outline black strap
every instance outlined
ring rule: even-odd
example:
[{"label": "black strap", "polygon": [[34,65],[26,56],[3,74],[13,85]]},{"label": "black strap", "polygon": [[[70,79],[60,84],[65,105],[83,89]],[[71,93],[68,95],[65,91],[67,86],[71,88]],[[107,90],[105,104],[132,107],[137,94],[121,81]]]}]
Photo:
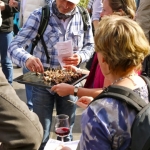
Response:
[{"label": "black strap", "polygon": [[86,9],[81,6],[77,6],[82,17],[84,25],[84,31],[87,31],[90,25],[90,21],[89,23],[90,19],[89,14],[87,10],[88,9]]},{"label": "black strap", "polygon": [[44,49],[47,59],[47,63],[49,63],[49,60],[50,58],[48,54],[47,47],[43,38],[43,35],[45,31],[49,21],[50,12],[50,8],[49,5],[44,5],[46,6],[42,7],[42,14],[40,24],[38,31],[38,33],[34,40],[32,42],[32,48],[30,54],[33,54],[33,51],[39,40],[41,39],[43,47],[44,47]]},{"label": "black strap", "polygon": [[143,62],[142,65],[142,74],[141,72],[142,75],[150,77],[150,55],[149,55],[145,57]]},{"label": "black strap", "polygon": [[[150,78],[142,75],[140,75],[146,83],[148,88],[148,91],[150,91]],[[149,102],[150,100],[150,92],[148,92]]]},{"label": "black strap", "polygon": [[[138,111],[139,111],[148,104],[138,95],[130,89],[126,87],[115,85],[111,85],[109,86],[103,90],[103,92],[96,97],[92,102],[101,98],[105,98],[105,97],[109,98],[108,97],[117,99],[123,101],[132,106]],[[148,90],[150,90],[150,82],[148,78],[143,76],[141,76],[145,81],[147,84]],[[150,99],[150,94],[149,97]]]},{"label": "black strap", "polygon": [[43,45],[47,59],[47,62],[48,64],[50,59],[47,49],[45,42],[43,38],[43,36],[41,36],[42,45]]}]

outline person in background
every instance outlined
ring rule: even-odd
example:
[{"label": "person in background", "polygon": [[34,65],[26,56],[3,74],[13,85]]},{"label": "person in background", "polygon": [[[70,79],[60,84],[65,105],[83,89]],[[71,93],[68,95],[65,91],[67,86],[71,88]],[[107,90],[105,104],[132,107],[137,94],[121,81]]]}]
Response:
[{"label": "person in background", "polygon": [[140,4],[136,12],[136,18],[135,16],[136,23],[137,21],[142,28],[143,29],[146,36],[150,44],[150,16],[149,18],[150,14],[150,1],[148,0],[140,0]]},{"label": "person in background", "polygon": [[17,35],[18,31],[19,33],[19,12],[14,14],[13,25],[14,23],[13,28],[14,36]]},{"label": "person in background", "polygon": [[2,17],[2,25],[0,27],[0,48],[1,62],[2,70],[4,74],[6,77],[6,78],[11,85],[12,85],[13,79],[13,65],[10,59],[11,58],[8,58],[7,54],[7,50],[9,45],[13,38],[13,21],[14,13],[19,11],[17,10],[18,9],[13,7],[13,8],[9,6],[9,0],[0,0],[0,9]]},{"label": "person in background", "polygon": [[[150,14],[150,1],[148,0],[140,0],[140,2],[139,6],[137,10],[135,19],[137,23],[141,26],[146,36],[148,41],[149,41],[149,45],[150,43],[150,16],[149,18]],[[150,76],[150,55],[148,55],[144,60],[142,70],[142,74],[146,74],[149,78]]]},{"label": "person in background", "polygon": [[[47,4],[49,4],[50,1],[53,1],[51,0],[37,0],[36,3],[34,1],[30,0],[22,0],[19,2],[15,0],[10,0],[9,3],[10,6],[13,7],[18,7],[20,8],[20,12],[19,23],[20,29],[24,25],[27,20],[29,16],[34,10],[43,6]],[[32,86],[25,84],[26,96],[27,100],[27,104],[30,110],[33,111],[33,103],[31,99],[32,99]],[[32,45],[31,43],[28,47],[27,45],[26,51],[28,51],[30,53],[32,46]],[[23,74],[27,73],[29,71],[28,69],[24,67],[23,70]]]},{"label": "person in background", "polygon": [[18,150],[38,150],[40,146],[43,136],[43,129],[41,124],[37,115],[29,110],[25,103],[21,100],[20,100],[12,86],[8,83],[1,69],[0,70],[0,144],[0,150],[13,150],[11,149]]},{"label": "person in background", "polygon": [[[91,16],[92,24],[93,32],[93,36],[96,29],[98,23],[100,19],[100,14],[102,11],[103,5],[102,0],[89,0],[88,7],[87,5],[87,10],[88,10]],[[87,70],[90,70],[92,65],[93,59],[94,61],[95,54],[95,52],[92,57],[90,59],[86,64],[85,66]]]},{"label": "person in background", "polygon": [[[69,57],[63,57],[62,60],[63,64],[68,65],[73,65],[78,67],[81,63],[86,62],[94,52],[94,42],[91,25],[89,26],[87,31],[84,32],[83,29],[84,25],[81,14],[76,6],[79,2],[79,0],[54,0],[50,5],[50,15],[49,22],[45,31],[43,35],[44,40],[46,44],[48,53],[50,58],[48,64],[47,59],[41,40],[38,43],[33,52],[33,55],[29,54],[24,48],[26,45],[30,45],[31,41],[34,39],[37,34],[38,29],[40,25],[41,13],[42,9],[36,9],[29,17],[27,21],[14,39],[11,43],[8,50],[8,54],[12,61],[16,64],[26,68],[31,71],[42,73],[44,72],[44,68],[57,68],[61,66],[61,65],[58,59],[58,53],[56,49],[56,45],[61,41],[65,45],[66,41],[70,42],[73,49],[73,54]],[[41,146],[39,150],[44,150],[45,145],[49,138],[51,124],[52,120],[52,115],[55,102],[56,104],[56,108],[57,114],[65,114],[69,116],[70,128],[70,132],[69,136],[65,137],[63,141],[68,141],[73,140],[72,134],[72,130],[74,123],[75,118],[76,104],[69,103],[68,100],[76,101],[77,97],[72,95],[68,95],[64,97],[62,97],[52,92],[48,89],[43,87],[33,86],[32,90],[32,94],[33,110],[38,116],[40,120],[44,130],[44,135],[43,140]],[[58,137],[59,141],[61,139]]]},{"label": "person in background", "polygon": [[96,28],[100,19],[100,13],[102,12],[103,6],[102,0],[89,0],[89,2],[87,8],[89,12],[90,13],[91,13],[92,22],[94,27],[94,30],[96,30]]},{"label": "person in background", "polygon": [[[118,0],[103,0],[103,10],[100,15],[102,19],[103,16],[110,15],[114,14],[122,16],[127,16],[132,19],[134,18],[136,9],[136,5],[134,0],[124,0],[124,4],[122,1]],[[90,71],[90,73],[84,86],[86,88],[102,88],[107,86],[111,83],[107,80],[104,80],[104,77],[101,71],[100,67],[98,63],[97,55],[94,56],[94,57]]]}]

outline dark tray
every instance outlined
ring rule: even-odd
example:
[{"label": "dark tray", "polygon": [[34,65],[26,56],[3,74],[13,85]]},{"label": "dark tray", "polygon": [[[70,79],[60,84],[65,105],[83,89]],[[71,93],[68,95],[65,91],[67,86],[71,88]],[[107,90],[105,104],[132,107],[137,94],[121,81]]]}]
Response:
[{"label": "dark tray", "polygon": [[[28,84],[34,86],[42,87],[46,88],[50,88],[55,85],[54,83],[50,82],[48,82],[44,81],[43,76],[44,75],[40,75],[38,76],[33,72],[29,72],[25,74],[18,77],[13,80],[14,81],[19,82],[17,83]],[[79,79],[73,80],[72,79],[71,83],[69,83],[67,84],[75,85],[80,82],[86,78],[87,78],[88,75],[86,74],[81,74],[81,77]]]}]

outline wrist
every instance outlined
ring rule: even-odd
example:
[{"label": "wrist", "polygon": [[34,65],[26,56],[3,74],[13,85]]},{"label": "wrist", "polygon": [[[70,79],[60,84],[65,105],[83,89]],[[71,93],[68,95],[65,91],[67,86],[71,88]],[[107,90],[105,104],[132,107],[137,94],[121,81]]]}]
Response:
[{"label": "wrist", "polygon": [[83,71],[83,70],[79,68],[77,68],[76,71],[77,73],[81,73],[82,75]]},{"label": "wrist", "polygon": [[68,85],[71,86],[66,90],[70,91],[67,93],[70,95],[74,95],[74,86],[72,85]]},{"label": "wrist", "polygon": [[5,3],[4,5],[0,7],[1,11],[5,10]]},{"label": "wrist", "polygon": [[74,96],[77,96],[78,92],[78,86],[74,86]]}]

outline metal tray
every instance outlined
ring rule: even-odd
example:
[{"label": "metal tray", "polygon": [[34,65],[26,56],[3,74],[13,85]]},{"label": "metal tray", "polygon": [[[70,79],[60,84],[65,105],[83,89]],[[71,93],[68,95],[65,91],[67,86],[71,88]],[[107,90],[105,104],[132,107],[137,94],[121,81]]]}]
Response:
[{"label": "metal tray", "polygon": [[[44,81],[43,76],[44,75],[41,75],[37,76],[36,73],[32,72],[29,72],[25,74],[18,77],[13,80],[14,81],[19,82],[17,83],[28,84],[34,86],[42,87],[46,88],[50,88],[56,84],[53,84],[55,83],[49,82]],[[83,80],[87,78],[88,75],[86,74],[82,74],[80,78],[75,80],[72,80],[70,84],[69,82],[68,84],[75,85]]]}]

